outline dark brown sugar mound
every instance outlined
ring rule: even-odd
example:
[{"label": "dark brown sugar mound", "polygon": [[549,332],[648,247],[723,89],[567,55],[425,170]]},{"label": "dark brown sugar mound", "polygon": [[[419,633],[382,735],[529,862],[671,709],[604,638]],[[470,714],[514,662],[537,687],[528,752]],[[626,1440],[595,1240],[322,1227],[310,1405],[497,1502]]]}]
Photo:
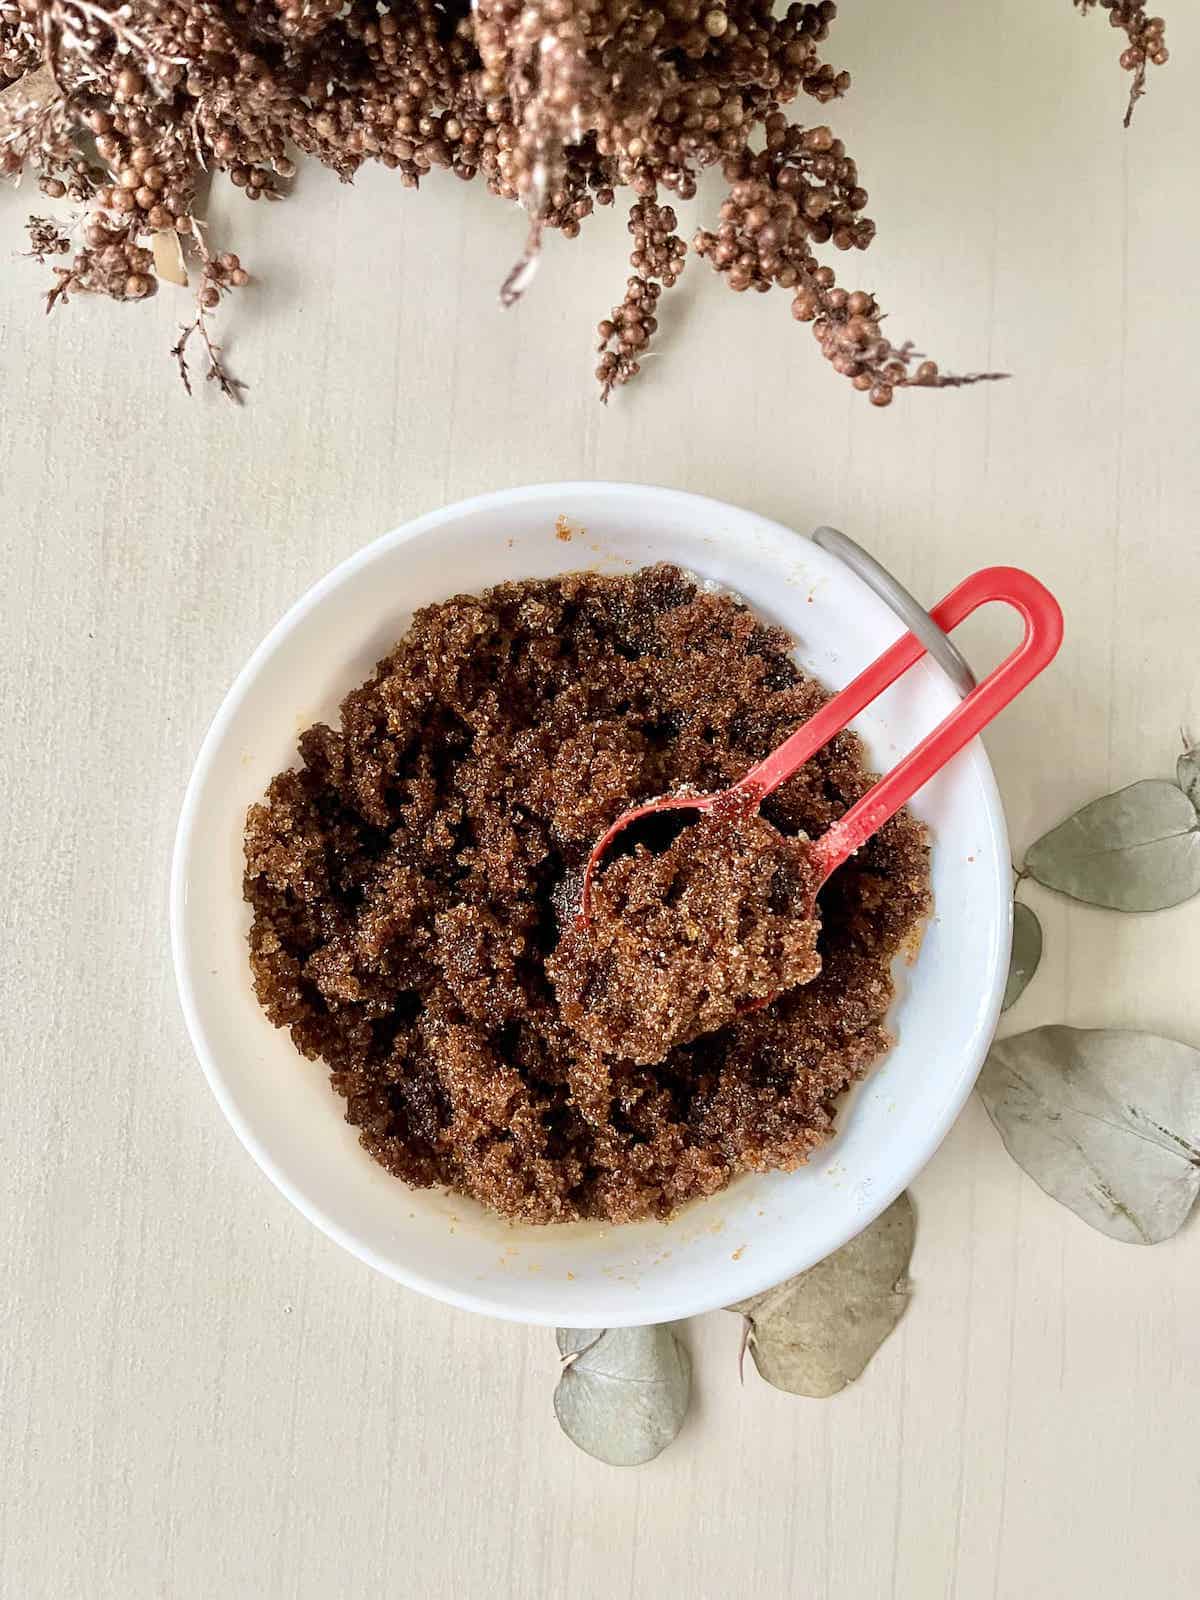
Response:
[{"label": "dark brown sugar mound", "polygon": [[[256,992],[267,1014],[308,1057],[323,1059],[368,1152],[413,1186],[445,1185],[522,1222],[663,1216],[748,1170],[793,1169],[833,1134],[836,1098],[889,1047],[890,965],[929,908],[927,844],[922,827],[902,812],[831,878],[820,894],[819,974],[770,1003],[642,1065],[590,1039],[564,1015],[547,968],[575,917],[583,866],[596,837],[631,804],[670,791],[724,789],[821,705],[827,694],[789,661],[789,639],[730,596],[707,592],[675,568],[655,567],[617,578],[586,573],[512,584],[424,609],[370,680],[345,698],[338,729],[316,724],[300,737],[301,768],[279,774],[247,818],[245,893],[254,914],[249,948]],[[871,784],[856,737],[842,734],[764,804],[762,815],[785,835],[817,837]]]},{"label": "dark brown sugar mound", "polygon": [[[814,910],[816,882],[805,841],[785,838],[760,817],[717,812],[692,821],[659,853],[639,843],[634,852],[605,863],[593,883],[586,926],[580,919],[564,932],[547,968],[563,1017],[585,1043],[602,1054],[646,1065],[662,1061],[672,1048],[734,1023],[743,1012],[817,976],[819,919]],[[660,822],[688,816],[675,811],[650,820]]]}]

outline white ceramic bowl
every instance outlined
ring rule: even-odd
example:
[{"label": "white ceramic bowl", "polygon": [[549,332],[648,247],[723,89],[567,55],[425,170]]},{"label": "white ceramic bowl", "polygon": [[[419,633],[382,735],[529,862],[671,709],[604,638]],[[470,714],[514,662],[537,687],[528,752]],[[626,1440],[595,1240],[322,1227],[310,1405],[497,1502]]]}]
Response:
[{"label": "white ceramic bowl", "polygon": [[[974,1082],[997,1020],[1008,961],[1011,908],[1009,850],[996,786],[983,749],[976,742],[921,792],[914,809],[932,826],[935,913],[893,1011],[898,1044],[844,1103],[837,1138],[805,1168],[793,1174],[751,1175],[666,1223],[513,1227],[457,1195],[407,1189],[363,1153],[320,1064],[305,1061],[263,1017],[252,994],[246,953],[247,911],[241,897],[241,835],[245,813],[275,772],[295,762],[297,733],[316,718],[335,719],[342,695],[363,680],[406,628],[415,607],[508,579],[545,576],[583,567],[612,572],[667,559],[730,588],[797,639],[797,661],[831,687],[840,687],[902,631],[892,612],[838,560],[793,532],[744,510],[685,493],[623,484],[581,483],[535,486],[484,496],[424,516],[368,546],[311,589],[269,634],[233,684],[203,743],[179,819],[171,892],[172,941],[182,1005],[195,1049],[223,1111],[258,1164],[305,1215],[346,1248],[398,1281],[464,1308],[549,1326],[615,1326],[676,1319],[727,1305],[811,1266],[863,1228],[921,1169],[950,1127]],[[957,702],[938,669],[923,661],[856,723],[880,769],[889,765]],[[560,517],[573,531],[569,542],[557,535]]]}]

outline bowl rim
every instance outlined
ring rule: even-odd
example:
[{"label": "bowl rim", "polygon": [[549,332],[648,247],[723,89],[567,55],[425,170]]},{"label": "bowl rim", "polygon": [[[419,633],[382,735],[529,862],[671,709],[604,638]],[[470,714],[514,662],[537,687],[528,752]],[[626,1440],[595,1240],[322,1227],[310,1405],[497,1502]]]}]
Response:
[{"label": "bowl rim", "polygon": [[[224,736],[276,646],[335,589],[389,550],[466,515],[515,502],[562,501],[581,495],[607,494],[631,500],[653,499],[698,513],[748,516],[777,533],[804,538],[785,524],[744,507],[686,490],[617,480],[566,480],[518,485],[467,497],[412,518],[355,550],[307,588],[268,631],[232,681],[202,739],[185,790],[175,834],[169,880],[169,930],[178,997],[192,1048],[218,1105],[246,1151],[275,1186],[306,1219],[362,1262],[402,1285],[457,1308],[507,1320],[545,1326],[575,1326],[561,1315],[543,1309],[519,1309],[486,1293],[461,1289],[386,1257],[327,1213],[313,1195],[284,1172],[238,1106],[219,1066],[197,1001],[187,923],[187,882],[203,792]],[[974,1085],[1000,1016],[1011,940],[1011,897],[1007,925],[995,946],[996,961],[978,1012],[977,1048],[942,1110],[902,1165],[907,1175],[878,1189],[846,1235],[818,1260],[827,1257],[871,1224],[926,1166],[956,1121]],[[975,754],[985,814],[981,819],[994,846],[997,869],[1006,875],[1010,852],[1003,808],[993,769],[980,739],[965,748]],[[699,1292],[655,1305],[655,1320],[666,1322],[702,1314],[714,1308]],[[627,1316],[608,1316],[608,1326],[641,1326],[646,1316],[636,1311]],[[784,1280],[771,1268],[754,1294]],[[877,602],[871,588],[849,567],[847,575]]]}]

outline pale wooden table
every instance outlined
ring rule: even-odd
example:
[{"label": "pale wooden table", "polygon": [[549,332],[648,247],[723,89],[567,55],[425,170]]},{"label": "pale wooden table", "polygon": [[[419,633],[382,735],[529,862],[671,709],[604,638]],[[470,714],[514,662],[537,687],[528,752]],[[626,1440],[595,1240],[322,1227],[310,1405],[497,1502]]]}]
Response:
[{"label": "pale wooden table", "polygon": [[[254,389],[242,414],[209,393],[187,402],[165,356],[184,304],[171,290],[140,310],[82,302],[45,321],[33,264],[6,262],[1,273],[0,489],[9,568],[3,591],[3,987],[0,991],[0,1594],[7,1600],[257,1600],[261,1597],[795,1595],[1121,1600],[1194,1595],[1200,1570],[1200,1225],[1149,1251],[1108,1242],[1045,1197],[1015,1168],[975,1101],[914,1188],[920,1214],[911,1312],[859,1384],[832,1402],[795,1401],[735,1375],[737,1324],[719,1313],[690,1326],[697,1399],[683,1436],[653,1467],[621,1474],[582,1457],[558,1434],[549,1405],[557,1365],[551,1335],[453,1312],[377,1278],[302,1221],[241,1151],[195,1067],[176,1006],[165,929],[165,883],[176,809],[202,730],[233,674],[276,615],[334,562],[408,515],[480,489],[537,479],[602,476],[682,485],[753,506],[803,529],[827,519],[861,538],[927,597],[986,560],[1029,563],[1062,595],[1070,628],[1063,658],[990,738],[1017,850],[1078,802],[1137,777],[1171,772],[1180,723],[1200,727],[1198,340],[1191,286],[1200,245],[1195,8],[1169,6],[1172,56],[1125,136],[1115,36],[1054,0],[995,0],[987,6],[866,7],[839,25],[839,51],[858,83],[838,116],[869,185],[881,236],[862,273],[910,334],[946,363],[1006,366],[1016,381],[970,394],[917,395],[878,415],[826,373],[783,300],[734,298],[693,265],[648,379],[603,411],[589,383],[589,330],[625,279],[620,223],[600,223],[589,247],[554,245],[526,306],[502,318],[493,296],[521,222],[472,188],[441,182],[416,199],[375,171],[350,190],[307,172],[289,208],[214,205],[261,284],[229,319],[232,361]],[[1009,1028],[1054,1021],[1151,1027],[1200,1045],[1200,905],[1127,921],[1034,892],[1048,954]],[[0,196],[5,249],[17,247],[22,198]]]}]

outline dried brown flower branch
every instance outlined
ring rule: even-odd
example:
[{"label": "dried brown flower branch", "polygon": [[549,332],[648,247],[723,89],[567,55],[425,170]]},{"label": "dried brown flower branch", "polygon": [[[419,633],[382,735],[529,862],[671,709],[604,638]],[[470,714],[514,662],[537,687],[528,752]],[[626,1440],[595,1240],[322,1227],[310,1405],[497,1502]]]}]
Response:
[{"label": "dried brown flower branch", "polygon": [[[850,88],[850,75],[822,59],[836,7],[832,0],[797,0],[778,14],[770,0],[666,0],[662,8],[618,0],[177,0],[0,0],[0,175],[34,171],[44,196],[76,206],[67,233],[81,240],[70,266],[55,266],[50,306],[77,290],[133,302],[155,293],[153,236],[171,234],[197,252],[203,267],[196,320],[174,351],[185,377],[188,337],[201,334],[214,382],[235,397],[204,320],[246,273],[204,244],[196,186],[208,171],[221,171],[252,201],[280,199],[298,149],[350,181],[365,161],[379,161],[411,188],[439,168],[525,206],[529,221],[526,247],[501,285],[501,301],[512,305],[529,285],[547,228],[575,238],[595,209],[631,189],[632,270],[623,298],[599,327],[601,397],[637,374],[656,330],[661,294],[677,280],[688,254],[672,203],[693,198],[702,169],[722,167],[730,187],[716,226],[699,230],[692,245],[736,292],[784,287],[833,368],[881,406],[901,387],[956,387],[1000,374],[948,374],[882,333],[882,311],[869,291],[842,289],[818,249],[865,250],[875,237],[856,167],[830,127],[791,121],[782,109],[802,95],[828,105]],[[1127,40],[1121,61],[1133,75],[1129,110],[1144,89],[1147,66],[1167,60],[1162,20],[1145,14],[1144,0],[1073,0],[1082,12],[1102,7]]]},{"label": "dried brown flower branch", "polygon": [[1128,102],[1124,118],[1124,127],[1130,126],[1135,105],[1144,93],[1148,65],[1164,65],[1169,58],[1169,52],[1165,44],[1165,21],[1160,17],[1146,17],[1145,0],[1073,0],[1076,7],[1084,14],[1098,7],[1107,11],[1110,25],[1124,32],[1128,41],[1120,56],[1120,66],[1133,74]]}]

